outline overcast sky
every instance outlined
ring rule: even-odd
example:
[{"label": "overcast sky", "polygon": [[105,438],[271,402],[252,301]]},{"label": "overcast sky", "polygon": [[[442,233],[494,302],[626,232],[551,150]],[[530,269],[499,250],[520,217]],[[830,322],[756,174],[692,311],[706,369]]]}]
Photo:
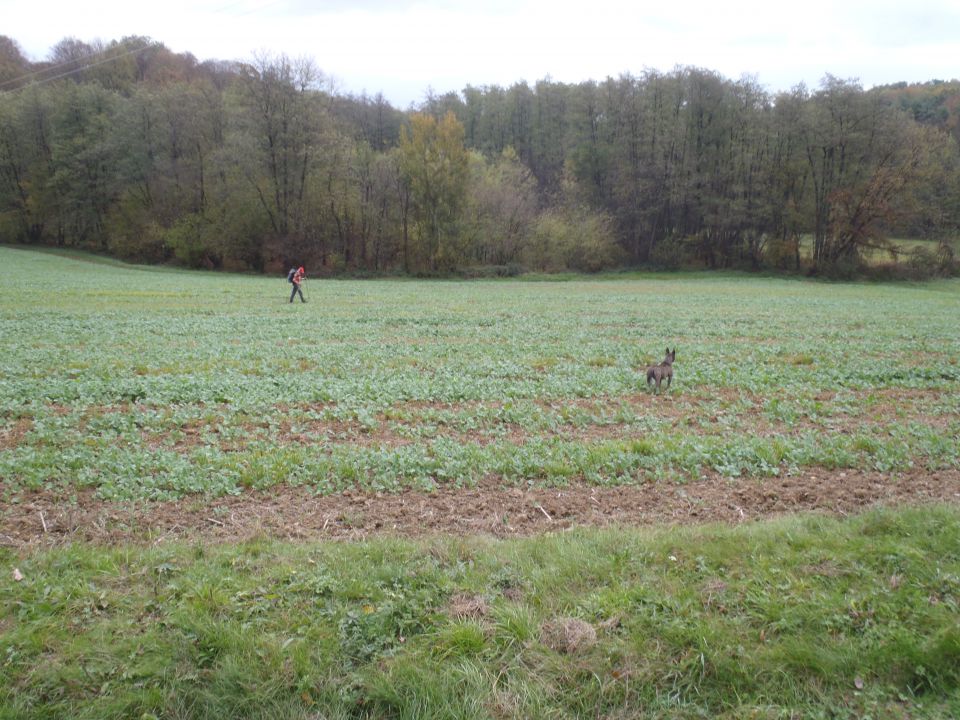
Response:
[{"label": "overcast sky", "polygon": [[52,46],[65,37],[109,41],[132,35],[146,35],[176,52],[190,52],[199,59],[246,60],[260,52],[312,58],[340,92],[382,94],[401,109],[423,100],[429,87],[439,94],[467,86],[508,85],[523,79],[531,83],[547,77],[567,83],[693,64],[735,79],[751,74],[770,91],[788,89],[801,81],[816,88],[825,74],[860,80],[865,87],[899,81],[960,78],[960,0],[805,0],[800,2],[688,0],[633,1],[599,0],[566,3],[561,0],[418,0],[174,0],[154,1],[0,0],[0,33],[16,40],[32,61],[45,59]]}]

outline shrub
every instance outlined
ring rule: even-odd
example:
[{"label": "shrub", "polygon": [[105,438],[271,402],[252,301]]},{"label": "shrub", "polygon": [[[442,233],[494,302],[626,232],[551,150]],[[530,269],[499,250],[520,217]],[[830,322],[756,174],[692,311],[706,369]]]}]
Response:
[{"label": "shrub", "polygon": [[926,248],[921,246],[916,246],[908,253],[907,264],[910,269],[920,277],[931,277],[937,274],[940,269],[937,254]]},{"label": "shrub", "polygon": [[189,267],[206,267],[210,268],[219,266],[221,258],[219,250],[216,246],[212,236],[211,226],[200,214],[191,214],[181,218],[165,232],[165,239],[177,259]]},{"label": "shrub", "polygon": [[526,270],[524,266],[518,263],[509,263],[501,265],[486,265],[470,266],[462,269],[459,274],[463,277],[468,279],[491,278],[514,277],[524,274]]},{"label": "shrub", "polygon": [[574,270],[584,272],[597,272],[615,267],[622,261],[622,251],[616,243],[611,222],[608,216],[579,207],[560,210],[549,210],[538,218],[530,245],[526,249],[525,259],[527,263],[543,271]]},{"label": "shrub", "polygon": [[799,239],[796,235],[788,238],[783,238],[779,237],[771,239],[764,254],[765,260],[769,266],[779,270],[797,269],[798,265],[799,249]]},{"label": "shrub", "polygon": [[938,245],[937,254],[937,259],[940,270],[942,274],[950,276],[960,274],[960,262],[957,258],[955,249],[952,242],[947,240],[941,240]]},{"label": "shrub", "polygon": [[685,263],[687,259],[687,251],[682,239],[674,235],[671,235],[666,237],[654,246],[650,254],[650,261],[652,265],[658,268],[669,270],[673,270],[680,269]]},{"label": "shrub", "polygon": [[109,213],[105,222],[105,232],[107,239],[107,248],[110,254],[125,260],[139,262],[161,262],[169,258],[170,251],[164,236],[164,229],[152,219],[144,206],[130,196],[125,196]]}]

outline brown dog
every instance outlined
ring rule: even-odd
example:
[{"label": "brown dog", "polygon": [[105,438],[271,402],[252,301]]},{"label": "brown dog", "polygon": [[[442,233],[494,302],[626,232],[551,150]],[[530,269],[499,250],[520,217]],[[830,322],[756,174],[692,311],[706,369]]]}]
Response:
[{"label": "brown dog", "polygon": [[673,372],[672,365],[675,360],[676,354],[675,347],[673,351],[667,348],[664,360],[659,364],[651,366],[647,369],[647,380],[648,386],[655,381],[655,391],[659,393],[661,382],[664,378],[667,380],[667,389],[669,389],[672,379]]}]

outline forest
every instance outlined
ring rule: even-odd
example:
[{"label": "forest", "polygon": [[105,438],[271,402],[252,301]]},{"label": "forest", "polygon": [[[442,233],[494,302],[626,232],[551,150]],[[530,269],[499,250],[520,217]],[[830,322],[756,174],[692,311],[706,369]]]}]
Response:
[{"label": "forest", "polygon": [[0,35],[0,242],[80,248],[139,262],[274,273],[297,261],[318,274],[494,275],[629,268],[736,268],[851,276],[878,262],[919,277],[957,271],[955,248],[960,216],[960,80],[942,80],[865,89],[856,81],[826,76],[818,87],[771,93],[748,76],[734,81],[702,67],[681,67],[570,85],[546,79],[501,86],[470,86],[445,94],[428,92],[417,107],[395,108],[382,96],[341,94],[311,60],[255,53],[248,62],[200,61],[142,36],[107,42],[60,41],[42,63],[27,60],[15,39]]}]

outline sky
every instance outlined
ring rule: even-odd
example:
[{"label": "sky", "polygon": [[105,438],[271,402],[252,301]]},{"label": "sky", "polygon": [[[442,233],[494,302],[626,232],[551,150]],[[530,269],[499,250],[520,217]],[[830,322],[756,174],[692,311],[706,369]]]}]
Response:
[{"label": "sky", "polygon": [[787,3],[774,0],[663,0],[659,2],[603,0],[473,0],[167,0],[141,3],[128,0],[0,0],[0,34],[16,40],[30,61],[44,60],[56,43],[69,36],[86,42],[118,40],[130,35],[147,36],[178,53],[189,52],[200,60],[251,60],[256,53],[312,59],[339,93],[381,93],[398,108],[422,102],[430,91],[435,93],[545,79],[571,83],[692,65],[714,71],[733,80],[748,74],[771,92],[787,90],[801,82],[815,89],[826,74],[860,81],[865,87],[902,81],[913,82],[960,78],[960,0],[807,0]]}]

